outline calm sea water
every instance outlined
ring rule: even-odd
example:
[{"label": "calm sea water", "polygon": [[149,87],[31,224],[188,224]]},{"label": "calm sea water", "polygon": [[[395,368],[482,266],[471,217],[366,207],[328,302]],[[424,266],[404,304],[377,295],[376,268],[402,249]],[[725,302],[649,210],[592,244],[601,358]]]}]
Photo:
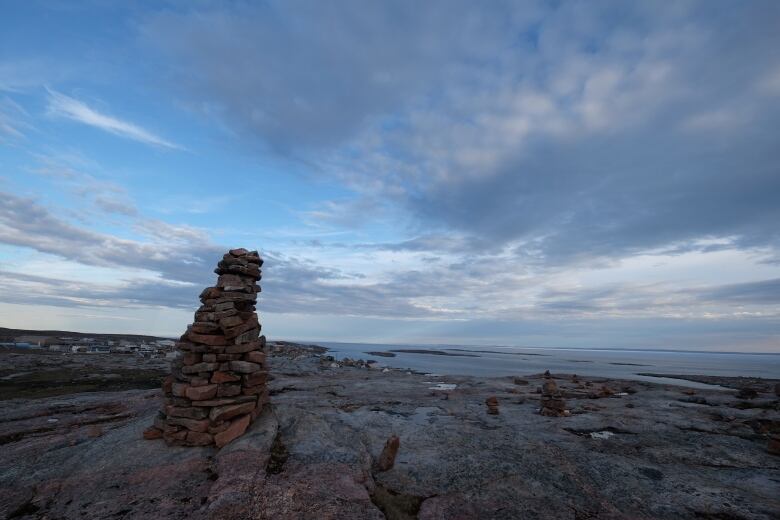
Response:
[{"label": "calm sea water", "polygon": [[[398,345],[321,342],[317,343],[330,349],[330,354],[339,359],[346,357],[375,360],[382,365],[444,375],[505,376],[539,373],[545,370],[586,375],[670,383],[695,387],[705,387],[709,386],[692,382],[637,375],[642,373],[711,375],[780,378],[780,354],[756,354],[650,350],[584,349],[552,349],[484,346],[424,345]],[[395,352],[396,357],[381,357],[368,354],[369,351],[389,351],[403,349],[418,349],[442,351],[449,354],[468,354],[470,357],[448,356],[424,353],[409,353]]]}]

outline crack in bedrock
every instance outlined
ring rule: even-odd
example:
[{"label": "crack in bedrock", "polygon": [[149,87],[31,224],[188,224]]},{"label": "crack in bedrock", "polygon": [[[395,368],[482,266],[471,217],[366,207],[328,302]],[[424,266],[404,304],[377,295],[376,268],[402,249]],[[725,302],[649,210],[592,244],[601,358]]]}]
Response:
[{"label": "crack in bedrock", "polygon": [[400,493],[375,482],[374,491],[370,493],[370,497],[373,504],[378,507],[387,520],[414,520],[418,518],[419,511],[424,500],[431,497],[422,497],[414,495]]},{"label": "crack in bedrock", "polygon": [[289,453],[285,445],[282,440],[281,432],[281,428],[279,428],[273,441],[269,460],[266,466],[266,473],[270,475],[274,474],[278,474],[284,471],[284,466],[289,456]]}]

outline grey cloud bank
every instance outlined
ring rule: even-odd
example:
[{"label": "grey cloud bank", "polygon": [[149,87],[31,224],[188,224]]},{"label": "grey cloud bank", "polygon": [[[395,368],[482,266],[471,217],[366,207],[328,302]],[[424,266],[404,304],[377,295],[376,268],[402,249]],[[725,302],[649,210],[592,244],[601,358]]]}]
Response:
[{"label": "grey cloud bank", "polygon": [[143,26],[142,36],[177,59],[177,74],[193,99],[215,107],[245,141],[317,163],[323,174],[347,180],[362,196],[387,197],[411,210],[421,230],[433,226],[466,234],[479,250],[484,242],[516,245],[518,253],[541,255],[546,262],[563,262],[579,257],[619,256],[710,237],[731,237],[741,247],[777,245],[780,215],[777,135],[780,91],[770,80],[780,69],[775,29],[780,19],[780,7],[774,2],[693,2],[659,9],[651,3],[494,3],[489,10],[470,3],[287,3],[271,2],[265,5],[170,13],[156,17]]}]

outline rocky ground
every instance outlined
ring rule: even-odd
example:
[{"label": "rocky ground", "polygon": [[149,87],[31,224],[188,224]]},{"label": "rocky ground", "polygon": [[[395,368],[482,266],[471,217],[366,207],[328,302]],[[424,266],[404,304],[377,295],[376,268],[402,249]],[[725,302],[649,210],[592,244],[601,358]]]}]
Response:
[{"label": "rocky ground", "polygon": [[111,391],[145,388],[152,389],[160,387],[162,378],[170,372],[170,362],[162,358],[142,358],[132,354],[73,354],[55,353],[39,350],[8,348],[0,348],[0,401],[19,398],[41,398],[72,394],[78,392]]},{"label": "rocky ground", "polygon": [[[603,380],[552,374],[572,414],[564,418],[538,415],[541,374],[505,378],[435,377],[395,370],[383,371],[359,362],[337,363],[319,351],[284,343],[273,350],[270,406],[242,437],[222,449],[174,447],[140,438],[162,401],[158,390],[84,391],[76,384],[55,395],[18,397],[0,384],[3,400],[0,409],[0,518],[120,518],[429,519],[450,518],[629,519],[650,518],[759,519],[780,518],[780,457],[767,452],[769,434],[780,433],[780,406],[772,380],[740,394],[740,390],[697,390],[632,381]],[[100,369],[100,362],[113,363],[109,356],[89,356],[89,370],[70,357],[67,362],[77,375],[119,373],[121,380],[132,380],[116,366]],[[377,461],[387,439],[394,434],[401,440],[393,468],[381,472]],[[28,361],[0,351],[1,382]],[[488,415],[485,399],[496,396],[499,415]]]}]

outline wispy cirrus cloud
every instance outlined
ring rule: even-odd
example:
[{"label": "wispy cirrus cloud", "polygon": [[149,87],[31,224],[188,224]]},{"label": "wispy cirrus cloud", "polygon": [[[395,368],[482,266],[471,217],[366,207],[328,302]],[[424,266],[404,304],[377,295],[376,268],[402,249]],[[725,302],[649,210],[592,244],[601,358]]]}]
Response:
[{"label": "wispy cirrus cloud", "polygon": [[19,104],[15,102],[8,96],[5,96],[0,99],[0,142],[9,139],[19,139],[25,136],[24,130],[31,128],[29,121],[29,114]]},{"label": "wispy cirrus cloud", "polygon": [[97,111],[83,102],[71,97],[49,89],[48,108],[49,114],[73,120],[102,130],[118,136],[155,146],[172,149],[183,150],[183,147],[165,139],[135,124]]},{"label": "wispy cirrus cloud", "polygon": [[86,171],[89,170],[101,170],[100,166],[78,154],[67,153],[63,154],[39,154],[35,156],[40,164],[28,170],[32,173],[50,180],[59,188],[63,188],[81,199],[91,200],[96,208],[103,213],[131,217],[139,216],[138,209],[125,188],[104,176],[97,176]]}]

